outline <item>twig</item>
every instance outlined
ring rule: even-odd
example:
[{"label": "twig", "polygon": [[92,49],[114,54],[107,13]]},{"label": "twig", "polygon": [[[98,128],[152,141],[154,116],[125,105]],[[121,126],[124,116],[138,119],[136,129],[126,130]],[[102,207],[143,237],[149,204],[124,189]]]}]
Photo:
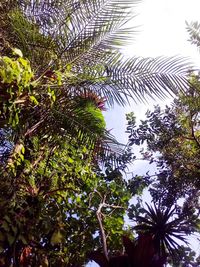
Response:
[{"label": "twig", "polygon": [[109,261],[108,254],[107,246],[106,237],[102,222],[102,215],[101,211],[104,206],[104,203],[100,203],[100,204],[97,211],[96,212],[97,218],[99,223],[101,236],[103,245],[103,251],[105,256],[108,261]]},{"label": "twig", "polygon": [[108,261],[109,261],[107,245],[106,238],[106,234],[103,225],[102,220],[103,212],[102,214],[102,209],[107,207],[108,208],[119,209],[124,209],[124,207],[117,205],[115,205],[107,204],[106,201],[107,194],[106,194],[102,197],[101,193],[96,190],[94,191],[99,195],[101,199],[101,203],[100,203],[98,208],[96,212],[96,214],[99,224],[100,230],[100,234],[102,239],[103,247],[103,251],[105,256],[107,260]]},{"label": "twig", "polygon": [[65,191],[70,190],[74,192],[74,193],[78,193],[78,191],[77,190],[70,187],[65,187],[63,188],[58,188],[51,191],[49,191],[43,195],[45,196],[50,195],[59,191]]}]

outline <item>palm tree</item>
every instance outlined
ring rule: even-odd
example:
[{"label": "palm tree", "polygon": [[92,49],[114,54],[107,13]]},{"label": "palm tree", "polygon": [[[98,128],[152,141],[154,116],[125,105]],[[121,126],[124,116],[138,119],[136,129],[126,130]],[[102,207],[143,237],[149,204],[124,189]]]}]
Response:
[{"label": "palm tree", "polygon": [[[128,59],[124,59],[120,51],[121,46],[125,44],[126,39],[133,31],[125,28],[125,24],[132,16],[131,10],[138,1],[127,0],[17,0],[3,0],[0,4],[0,44],[2,44],[1,54],[10,56],[12,52],[11,47],[16,47],[22,50],[24,56],[29,59],[34,71],[33,83],[31,80],[29,90],[24,95],[17,94],[18,100],[13,98],[16,109],[7,112],[6,116],[19,110],[19,125],[12,128],[7,120],[3,127],[12,135],[13,151],[22,156],[23,164],[16,165],[15,172],[10,173],[3,170],[3,180],[10,181],[6,185],[6,189],[10,186],[9,198],[5,189],[5,199],[11,200],[10,194],[19,188],[19,193],[23,190],[24,184],[18,186],[20,177],[27,177],[26,168],[27,159],[31,173],[42,162],[49,165],[49,159],[55,148],[59,148],[59,142],[70,142],[70,137],[75,137],[75,142],[77,136],[87,144],[87,138],[90,137],[95,124],[97,132],[97,142],[105,137],[104,121],[97,107],[98,101],[88,101],[88,92],[92,92],[98,100],[104,98],[111,107],[115,103],[125,105],[132,98],[139,100],[145,100],[145,95],[161,97],[170,92],[176,92],[178,88],[186,87],[187,83],[186,75],[189,65],[181,58],[171,58],[143,59],[135,57]],[[11,110],[14,105],[9,102]],[[78,141],[73,147],[79,146]],[[20,153],[25,146],[24,152]]]},{"label": "palm tree", "polygon": [[144,211],[145,216],[136,216],[136,220],[137,224],[133,229],[140,233],[151,235],[153,239],[155,249],[159,257],[165,257],[168,255],[173,258],[175,256],[179,255],[180,244],[178,241],[184,242],[184,243],[188,244],[185,235],[189,233],[189,227],[192,223],[183,215],[177,215],[175,212],[175,208],[164,208],[159,205],[157,207],[154,203],[154,207],[150,206],[146,202],[147,208],[142,211]]},{"label": "palm tree", "polygon": [[[168,93],[176,92],[180,88],[184,88],[187,84],[186,74],[189,66],[184,59],[178,58],[135,58],[124,59],[119,49],[130,40],[134,33],[134,29],[128,29],[124,26],[133,16],[133,7],[140,1],[120,0],[84,0],[32,1],[20,0],[16,1],[10,0],[3,0],[0,6],[0,21],[2,36],[0,40],[3,48],[2,53],[9,54],[9,47],[18,47],[31,62],[38,85],[35,91],[45,104],[45,98],[48,93],[47,88],[51,87],[56,97],[56,102],[50,111],[49,106],[43,105],[44,110],[38,111],[32,124],[28,123],[29,127],[28,132],[32,133],[40,128],[45,136],[49,124],[56,131],[66,129],[71,135],[90,136],[97,136],[93,126],[100,122],[104,123],[93,101],[93,112],[90,105],[90,112],[88,112],[88,104],[84,104],[85,111],[76,106],[80,104],[80,96],[87,95],[89,91],[99,99],[105,99],[107,104],[112,107],[114,103],[125,105],[132,98],[139,101],[145,100],[146,96],[155,96],[162,97]],[[107,144],[112,143],[114,139],[103,129],[95,129],[102,134],[100,139],[108,140]],[[47,78],[52,79],[58,75],[62,82],[62,86],[47,82]],[[35,128],[35,124],[41,126]],[[88,124],[91,120],[95,122]],[[80,129],[84,134],[80,134]],[[84,97],[87,103],[89,101]]]},{"label": "palm tree", "polygon": [[[97,150],[102,151],[100,147],[107,150],[122,151],[116,141],[104,128],[105,122],[98,109],[98,99],[104,99],[109,107],[116,103],[123,105],[127,104],[131,98],[137,101],[144,101],[146,96],[155,97],[163,97],[169,93],[174,93],[180,88],[184,88],[188,85],[187,76],[189,64],[180,58],[142,58],[136,57],[125,59],[120,50],[131,38],[134,33],[134,29],[127,29],[126,24],[133,16],[134,6],[140,1],[126,0],[57,0],[39,0],[35,1],[17,0],[2,0],[0,6],[0,28],[1,32],[0,43],[2,45],[1,54],[12,55],[10,47],[16,47],[22,50],[24,56],[29,59],[35,74],[34,78],[37,83],[34,92],[42,104],[38,105],[31,109],[22,103],[23,126],[28,125],[23,133],[14,136],[14,143],[23,138],[24,132],[30,135],[42,134],[43,135],[56,133],[65,138],[74,137],[85,143],[91,143],[91,147],[94,147],[94,143],[98,144]],[[56,102],[51,106],[47,97],[52,91],[55,96]],[[85,96],[91,95],[95,96],[91,102]],[[62,84],[54,83],[54,78],[58,78]],[[87,103],[83,104],[83,98]]]},{"label": "palm tree", "polygon": [[0,10],[3,23],[3,34],[12,46],[16,46],[22,50],[25,56],[29,58],[38,76],[40,76],[48,70],[55,70],[59,69],[63,72],[70,74],[65,76],[65,90],[79,91],[86,90],[91,90],[101,97],[105,97],[108,105],[112,106],[115,102],[119,104],[124,105],[132,98],[138,101],[143,101],[147,96],[154,97],[152,96],[162,97],[169,93],[174,93],[180,88],[185,88],[187,81],[186,77],[189,66],[184,59],[178,58],[140,58],[136,57],[125,59],[119,49],[130,40],[134,33],[134,29],[128,29],[124,26],[133,16],[133,8],[140,1],[136,0],[90,0],[46,1],[42,0],[36,1],[28,1],[22,0],[14,1],[10,0],[8,1],[4,0],[7,8]]}]

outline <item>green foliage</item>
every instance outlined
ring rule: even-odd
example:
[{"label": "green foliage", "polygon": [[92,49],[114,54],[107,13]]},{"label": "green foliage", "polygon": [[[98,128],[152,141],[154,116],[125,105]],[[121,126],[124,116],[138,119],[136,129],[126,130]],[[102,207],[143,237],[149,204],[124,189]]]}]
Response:
[{"label": "green foliage", "polygon": [[200,49],[200,24],[196,21],[194,22],[189,22],[191,23],[186,22],[187,30],[189,34],[190,38],[189,40],[191,44],[193,44],[197,46],[198,50]]},{"label": "green foliage", "polygon": [[[7,56],[1,57],[0,80],[0,89],[2,96],[0,103],[2,135],[4,142],[4,147],[10,146],[2,155],[0,169],[2,180],[0,198],[0,209],[2,217],[0,232],[0,258],[2,263],[9,267],[12,261],[19,265],[25,260],[29,264],[37,266],[47,262],[53,266],[79,266],[87,261],[86,255],[95,247],[102,247],[101,235],[97,234],[100,226],[96,214],[103,197],[106,197],[106,204],[102,211],[104,215],[104,225],[108,240],[108,245],[117,250],[121,245],[121,238],[124,222],[123,216],[127,208],[130,197],[126,183],[123,179],[120,170],[120,163],[118,169],[111,182],[107,183],[107,176],[97,168],[97,159],[96,142],[102,142],[106,132],[104,117],[96,102],[78,93],[76,95],[63,92],[62,73],[58,71],[54,73],[47,73],[36,79],[30,67],[29,61],[24,59],[20,50],[15,49],[13,58]],[[122,171],[130,158],[124,155]],[[110,162],[109,172],[116,171]],[[97,103],[99,98],[95,95]],[[70,72],[68,68],[68,77]]]},{"label": "green foliage", "polygon": [[179,253],[178,257],[174,257],[174,262],[168,262],[174,267],[178,266],[183,267],[198,267],[200,262],[200,258],[199,257],[197,258],[195,257],[196,255],[197,254],[188,247],[180,246],[179,249]]},{"label": "green foliage", "polygon": [[[9,1],[3,0],[0,4],[1,55],[0,62],[0,119],[2,154],[0,161],[1,184],[0,197],[1,220],[0,225],[0,264],[6,266],[74,266],[81,266],[87,262],[87,253],[94,249],[105,249],[105,237],[108,247],[112,250],[111,254],[121,250],[121,237],[124,232],[124,217],[131,195],[140,194],[149,183],[149,179],[143,180],[137,175],[135,181],[126,182],[122,175],[130,161],[134,158],[128,145],[123,151],[106,130],[102,107],[105,101],[111,106],[115,103],[123,105],[127,103],[130,97],[143,101],[146,95],[163,97],[167,92],[177,92],[177,85],[185,87],[188,83],[186,76],[189,64],[180,58],[164,58],[150,59],[132,58],[124,60],[120,48],[132,31],[125,28],[123,23],[131,18],[131,9],[137,1],[125,1],[105,0],[73,1]],[[131,134],[135,119],[133,114],[128,117]],[[104,161],[103,171],[99,166],[99,154]],[[111,151],[114,146],[117,151]]]},{"label": "green foliage", "polygon": [[9,38],[8,38],[11,44],[21,49],[25,57],[30,59],[31,63],[34,68],[38,68],[39,65],[40,68],[45,67],[45,64],[48,64],[49,60],[55,58],[54,47],[52,39],[45,35],[41,33],[38,25],[31,19],[26,17],[20,9],[15,8],[9,12],[8,12],[7,16],[8,22]]},{"label": "green foliage", "polygon": [[16,54],[17,58],[10,58],[5,56],[0,58],[0,95],[1,115],[0,123],[2,128],[6,124],[15,127],[19,124],[20,109],[19,106],[20,104],[24,105],[29,94],[31,98],[31,81],[34,76],[30,66],[29,62],[23,58],[20,50],[17,49],[13,50],[13,54]]},{"label": "green foliage", "polygon": [[[151,188],[154,199],[158,201],[162,194],[162,199],[166,201],[165,205],[172,204],[181,197],[187,196],[188,200],[195,201],[195,196],[199,188],[199,125],[199,110],[200,106],[199,99],[199,87],[196,87],[197,82],[199,86],[198,77],[193,76],[190,81],[194,84],[188,90],[187,94],[182,95],[176,100],[171,108],[167,107],[163,111],[157,106],[153,112],[148,111],[146,115],[147,119],[141,122],[138,128],[129,120],[131,125],[128,130],[130,143],[130,145],[137,144],[135,145],[147,144],[147,149],[142,151],[143,158],[151,163],[155,162],[158,172],[157,177],[158,179],[154,185],[155,189]],[[158,155],[154,153],[159,153]]]},{"label": "green foliage", "polygon": [[[62,77],[66,75],[58,71],[55,73],[48,74],[46,73],[38,79],[35,79],[32,71],[29,62],[22,57],[20,50],[15,49],[16,58],[5,57],[1,57],[0,80],[1,78],[1,126],[11,126],[13,130],[16,126],[20,131],[18,138],[23,138],[19,135],[26,136],[40,134],[50,136],[54,133],[56,134],[60,133],[79,138],[82,142],[87,140],[88,146],[91,141],[94,147],[94,141],[101,137],[106,136],[105,123],[101,110],[88,100],[82,100],[82,104],[79,102],[78,93],[74,95],[64,91],[62,80]],[[31,117],[27,116],[32,113]]]},{"label": "green foliage", "polygon": [[138,224],[134,228],[137,232],[147,233],[152,235],[155,245],[156,250],[159,256],[165,256],[168,254],[173,257],[175,253],[175,256],[180,246],[177,242],[177,240],[185,242],[187,244],[186,240],[183,235],[185,234],[185,229],[191,224],[182,216],[175,216],[175,209],[167,208],[164,209],[160,206],[154,206],[154,208],[146,204],[148,209],[144,209],[143,212],[145,216],[143,217],[139,215],[135,218]]},{"label": "green foliage", "polygon": [[[12,170],[6,172],[2,170],[2,174],[5,179],[5,183],[1,187],[6,186],[7,190],[1,191],[0,206],[2,216],[1,233],[1,259],[10,257],[10,260],[14,259],[18,262],[23,251],[28,245],[34,250],[29,262],[35,262],[37,265],[41,263],[40,255],[45,255],[51,265],[55,266],[61,262],[65,266],[75,266],[75,264],[81,264],[86,261],[86,255],[92,248],[101,246],[101,239],[97,232],[99,228],[98,222],[96,216],[96,212],[101,202],[101,196],[107,196],[106,200],[107,206],[103,209],[105,227],[108,237],[108,245],[115,249],[119,248],[124,221],[123,217],[124,213],[127,208],[130,196],[126,187],[126,183],[122,180],[116,184],[114,181],[107,183],[106,178],[103,173],[96,174],[89,152],[85,146],[77,147],[76,143],[66,144],[61,145],[48,150],[47,145],[44,151],[44,144],[41,144],[38,138],[33,138],[31,146],[24,145],[26,148],[23,161],[16,169],[15,174]],[[112,205],[120,206],[122,208],[116,208]],[[9,202],[5,201],[9,198]]]},{"label": "green foliage", "polygon": [[104,133],[106,126],[105,120],[101,110],[97,107],[96,108],[95,104],[90,101],[86,101],[88,100],[84,101],[82,102],[84,103],[79,102],[77,103],[77,107],[75,111],[78,115],[80,119],[80,123],[83,119],[84,120],[87,126],[87,128],[94,132],[99,133],[97,134],[101,135]]},{"label": "green foliage", "polygon": [[0,65],[1,63],[0,74],[1,82],[7,84],[11,84],[11,90],[14,84],[19,87],[18,88],[20,92],[20,89],[26,89],[26,87],[30,86],[31,79],[33,78],[33,74],[29,63],[27,60],[23,59],[23,56],[20,50],[16,49],[14,49],[12,53],[20,56],[15,60],[5,56],[0,58]]},{"label": "green foliage", "polygon": [[[172,256],[171,264],[174,266],[198,266],[197,261],[191,258],[193,251],[188,256],[186,251],[182,250],[177,243],[173,241],[173,236],[177,239],[182,239],[182,234],[186,234],[199,233],[199,191],[200,187],[199,180],[199,152],[200,147],[199,130],[199,114],[200,110],[199,93],[199,77],[195,75],[191,75],[190,79],[191,85],[185,94],[181,94],[174,101],[171,107],[167,107],[163,110],[157,105],[152,113],[150,110],[146,114],[146,118],[137,127],[133,112],[127,115],[128,122],[127,131],[129,135],[129,143],[131,146],[136,145],[143,145],[141,152],[144,160],[155,166],[155,174],[151,174],[147,171],[146,175],[142,177],[134,176],[129,182],[130,191],[135,192],[134,185],[139,189],[138,184],[142,187],[147,186],[155,205],[155,210],[148,206],[148,210],[144,210],[141,201],[131,206],[129,210],[129,217],[139,224],[134,228],[139,231],[150,232],[155,236],[160,234],[167,239],[166,243],[160,244],[158,247],[164,251],[167,250]],[[194,265],[187,265],[190,258]],[[173,212],[165,208],[167,207],[173,207]],[[174,220],[170,217],[175,213]],[[143,212],[146,216],[140,216]]]},{"label": "green foliage", "polygon": [[2,20],[3,43],[4,51],[9,50],[9,47],[16,47],[22,50],[23,54],[29,59],[34,70],[39,76],[47,70],[52,70],[56,71],[61,68],[63,70],[68,66],[70,66],[72,74],[76,79],[69,79],[69,76],[63,78],[69,90],[90,89],[101,97],[105,97],[108,105],[113,106],[114,102],[123,105],[129,102],[129,97],[138,101],[142,101],[148,97],[158,97],[162,98],[169,93],[177,93],[177,86],[181,85],[184,89],[188,82],[186,78],[188,68],[192,66],[183,59],[179,58],[170,58],[160,57],[155,59],[134,57],[125,60],[120,50],[121,47],[131,40],[134,33],[134,29],[126,28],[125,23],[131,19],[135,5],[139,1],[118,1],[112,0],[82,1],[71,1],[66,2],[62,0],[57,2],[53,1],[27,1],[24,0],[13,3],[9,2],[7,13],[3,7],[0,11],[0,17]]}]

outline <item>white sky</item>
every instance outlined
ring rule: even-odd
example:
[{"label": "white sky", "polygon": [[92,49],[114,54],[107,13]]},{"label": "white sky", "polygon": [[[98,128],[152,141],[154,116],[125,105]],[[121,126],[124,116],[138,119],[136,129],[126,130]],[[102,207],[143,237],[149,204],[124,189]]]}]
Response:
[{"label": "white sky", "polygon": [[[191,22],[192,21],[200,20],[200,0],[144,0],[136,6],[137,17],[133,19],[131,25],[138,26],[136,35],[133,44],[128,46],[123,50],[126,56],[132,56],[150,57],[163,56],[173,56],[178,55],[189,58],[189,60],[197,66],[200,66],[200,55],[197,50],[196,46],[192,45],[188,42],[189,36],[186,29],[185,21]],[[113,129],[112,133],[117,136],[120,141],[124,141],[125,137],[124,131],[125,129],[125,114],[133,110],[139,119],[143,118],[146,110],[153,107],[156,103],[155,101],[151,101],[150,105],[146,106],[143,104],[138,104],[132,103],[131,105],[124,108],[116,107],[105,114],[107,122],[108,129]]]},{"label": "white sky", "polygon": [[136,12],[140,14],[132,21],[133,25],[140,25],[141,30],[136,37],[136,40],[132,47],[130,47],[129,51],[132,55],[151,56],[162,56],[160,55],[170,56],[178,54],[181,54],[185,56],[190,56],[196,58],[196,48],[192,46],[187,42],[188,36],[187,32],[185,28],[185,21],[191,22],[192,21],[199,20],[200,2],[199,0],[143,0],[137,7]]},{"label": "white sky", "polygon": [[[133,45],[128,46],[124,51],[126,55],[139,56],[145,57],[168,56],[180,55],[191,58],[191,61],[200,67],[200,54],[198,54],[196,47],[192,45],[187,41],[189,36],[186,30],[186,26],[185,21],[191,22],[196,20],[200,22],[200,0],[143,0],[136,8],[137,17],[133,19],[132,24],[134,26],[139,26]],[[105,114],[108,129],[113,129],[112,132],[120,142],[125,142],[125,126],[126,128],[125,113],[132,111],[134,111],[137,117],[141,119],[144,115],[146,110],[158,103],[154,102],[149,105],[151,106],[137,105],[134,103],[129,107],[124,108],[118,107],[110,111]],[[136,172],[144,168],[144,164],[142,162],[137,164],[134,169]],[[195,242],[196,249],[199,250],[199,245]],[[90,267],[99,266],[94,264],[89,264]]]}]

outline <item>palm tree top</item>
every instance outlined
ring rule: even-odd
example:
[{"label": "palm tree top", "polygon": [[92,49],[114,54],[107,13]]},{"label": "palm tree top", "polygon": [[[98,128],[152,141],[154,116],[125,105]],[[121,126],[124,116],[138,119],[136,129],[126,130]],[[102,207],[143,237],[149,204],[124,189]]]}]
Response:
[{"label": "palm tree top", "polygon": [[162,98],[169,94],[177,93],[178,90],[184,89],[188,86],[187,75],[191,65],[186,59],[178,57],[171,57],[146,58],[134,57],[125,59],[120,49],[134,37],[135,29],[126,27],[126,22],[130,20],[134,15],[134,7],[141,1],[135,0],[92,0],[84,1],[78,0],[60,1],[33,1],[17,0],[14,8],[3,16],[5,24],[4,31],[6,30],[6,20],[9,27],[9,38],[12,45],[22,49],[24,55],[30,59],[35,67],[40,73],[50,68],[53,69],[61,68],[62,72],[69,68],[72,76],[76,78],[75,84],[73,79],[69,80],[69,76],[66,77],[66,83],[67,89],[71,88],[95,91],[97,95],[106,98],[107,103],[110,107],[115,103],[122,105],[128,104],[131,98],[137,101],[144,101],[149,98],[155,97]]},{"label": "palm tree top", "polygon": [[152,235],[157,252],[161,257],[168,254],[173,257],[175,253],[177,254],[180,247],[179,241],[189,244],[188,243],[185,237],[187,233],[188,227],[188,221],[185,217],[181,215],[177,215],[175,208],[169,207],[171,208],[165,208],[154,204],[154,208],[146,203],[147,207],[144,211],[145,216],[136,216],[136,221],[139,224],[132,228],[139,233],[147,233]]}]

